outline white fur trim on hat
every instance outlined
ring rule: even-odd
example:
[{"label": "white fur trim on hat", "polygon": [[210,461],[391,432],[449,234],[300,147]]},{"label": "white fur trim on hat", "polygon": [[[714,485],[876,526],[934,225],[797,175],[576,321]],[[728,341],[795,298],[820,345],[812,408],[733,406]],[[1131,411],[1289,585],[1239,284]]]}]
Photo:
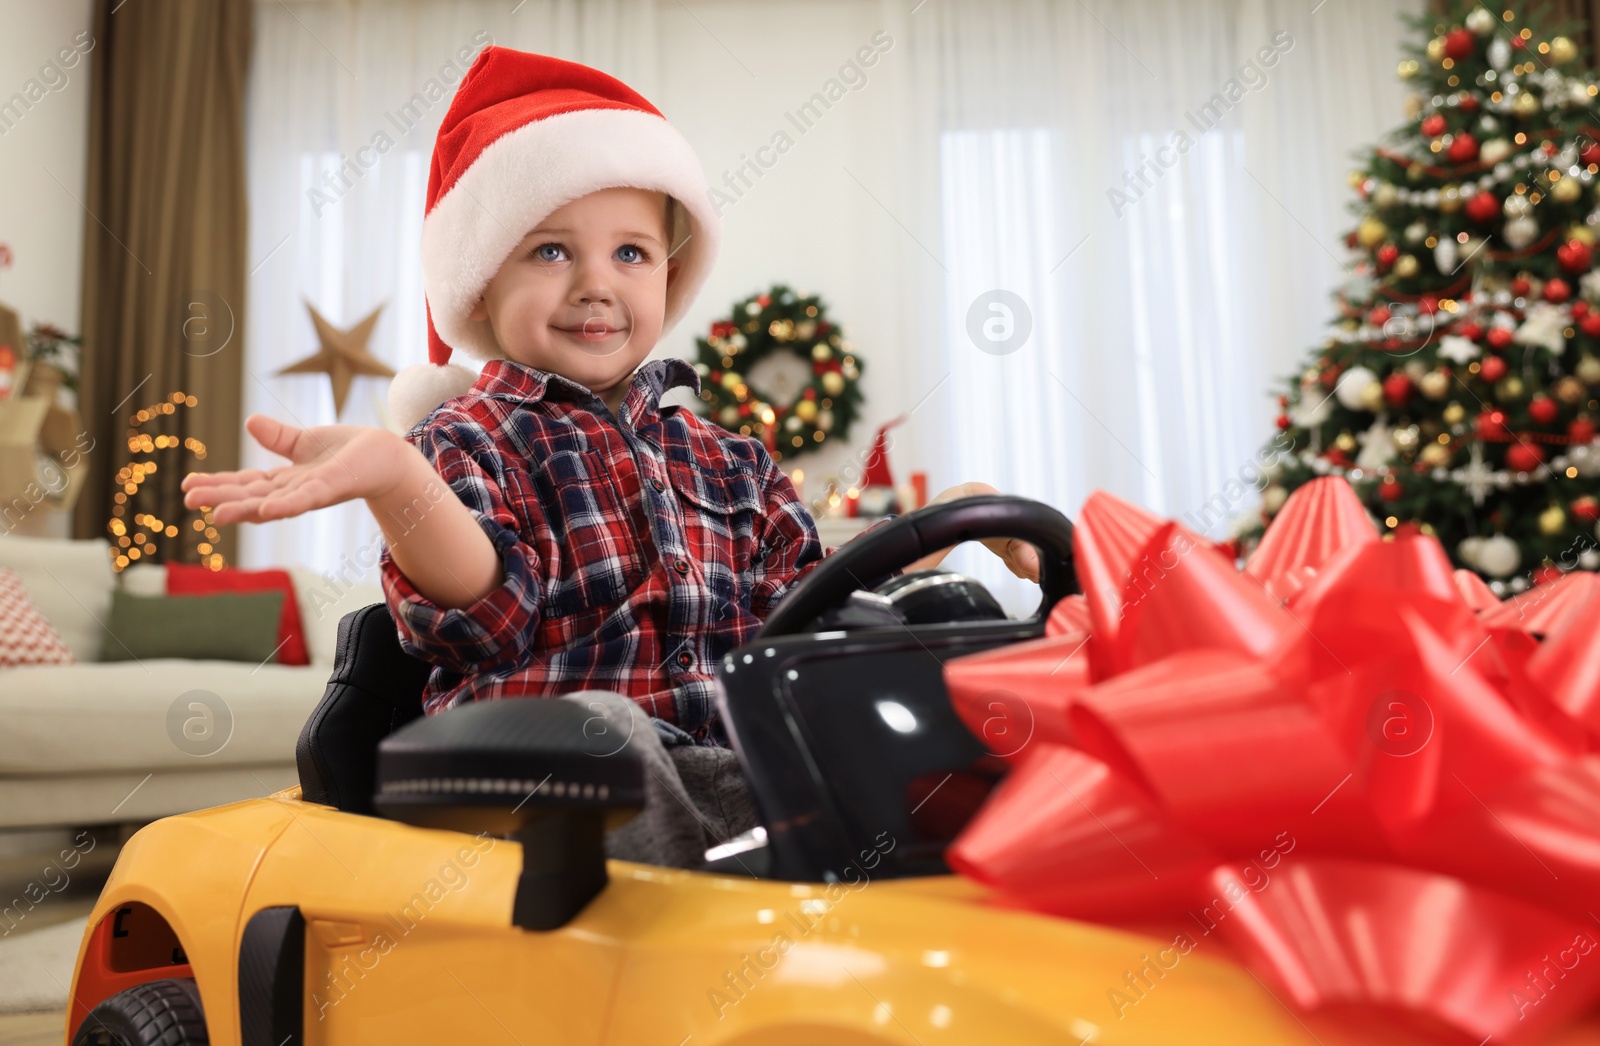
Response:
[{"label": "white fur trim on hat", "polygon": [[475,384],[478,374],[470,369],[455,364],[437,365],[430,362],[404,367],[392,380],[388,391],[387,404],[391,421],[402,435],[406,434],[420,421],[447,400],[463,395]]},{"label": "white fur trim on hat", "polygon": [[482,361],[502,355],[488,320],[470,320],[469,314],[505,259],[541,220],[566,203],[602,188],[631,187],[664,192],[677,199],[691,219],[686,242],[673,244],[679,268],[667,299],[662,331],[666,333],[688,309],[708,275],[720,243],[720,225],[699,160],[683,136],[662,117],[635,110],[589,109],[559,114],[524,125],[489,144],[427,214],[422,230],[422,270],[434,327],[444,344]]}]

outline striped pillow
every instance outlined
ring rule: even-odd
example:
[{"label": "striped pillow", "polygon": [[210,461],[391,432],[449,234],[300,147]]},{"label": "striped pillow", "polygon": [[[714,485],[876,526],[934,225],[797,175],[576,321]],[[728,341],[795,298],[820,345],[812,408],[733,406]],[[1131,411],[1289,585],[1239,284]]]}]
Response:
[{"label": "striped pillow", "polygon": [[58,633],[37,609],[17,573],[10,569],[0,567],[0,667],[42,664],[74,664],[75,658]]}]

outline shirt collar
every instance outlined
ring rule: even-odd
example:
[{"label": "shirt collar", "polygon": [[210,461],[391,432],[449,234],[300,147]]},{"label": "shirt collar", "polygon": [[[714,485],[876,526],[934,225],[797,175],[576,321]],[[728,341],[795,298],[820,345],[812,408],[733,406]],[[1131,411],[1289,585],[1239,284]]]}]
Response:
[{"label": "shirt collar", "polygon": [[[590,398],[599,399],[591,390],[563,376],[504,358],[495,358],[485,362],[472,390],[484,396],[532,404],[550,396],[587,402]],[[641,410],[652,414],[658,411],[660,397],[673,388],[686,385],[697,397],[701,391],[700,377],[694,366],[681,358],[669,357],[647,361],[636,370],[620,412],[632,415],[637,422]]]}]

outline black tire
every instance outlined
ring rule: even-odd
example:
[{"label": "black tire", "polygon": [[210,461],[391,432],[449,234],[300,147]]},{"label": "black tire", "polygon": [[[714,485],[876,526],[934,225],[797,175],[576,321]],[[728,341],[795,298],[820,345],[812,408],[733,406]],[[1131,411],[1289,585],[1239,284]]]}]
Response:
[{"label": "black tire", "polygon": [[198,990],[193,979],[164,979],[140,984],[107,998],[91,1010],[72,1039],[72,1046],[208,1046],[209,1040]]}]

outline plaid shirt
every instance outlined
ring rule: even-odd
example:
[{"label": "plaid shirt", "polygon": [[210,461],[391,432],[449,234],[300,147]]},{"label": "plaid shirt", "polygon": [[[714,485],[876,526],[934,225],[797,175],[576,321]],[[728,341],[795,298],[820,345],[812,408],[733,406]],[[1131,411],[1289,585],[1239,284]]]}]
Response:
[{"label": "plaid shirt", "polygon": [[752,640],[774,605],[834,548],[823,550],[811,516],[759,440],[727,432],[681,407],[659,408],[663,392],[682,385],[700,393],[699,375],[688,362],[674,358],[649,361],[637,370],[616,418],[596,394],[564,377],[505,359],[488,360],[469,394],[444,403],[408,433],[486,532],[505,565],[503,583],[467,608],[442,608],[419,594],[383,548],[381,580],[404,650],[435,665],[423,694],[424,711],[431,715],[465,701],[606,689],[634,698],[670,738],[715,743],[726,736],[715,721],[714,672],[724,654]]}]

